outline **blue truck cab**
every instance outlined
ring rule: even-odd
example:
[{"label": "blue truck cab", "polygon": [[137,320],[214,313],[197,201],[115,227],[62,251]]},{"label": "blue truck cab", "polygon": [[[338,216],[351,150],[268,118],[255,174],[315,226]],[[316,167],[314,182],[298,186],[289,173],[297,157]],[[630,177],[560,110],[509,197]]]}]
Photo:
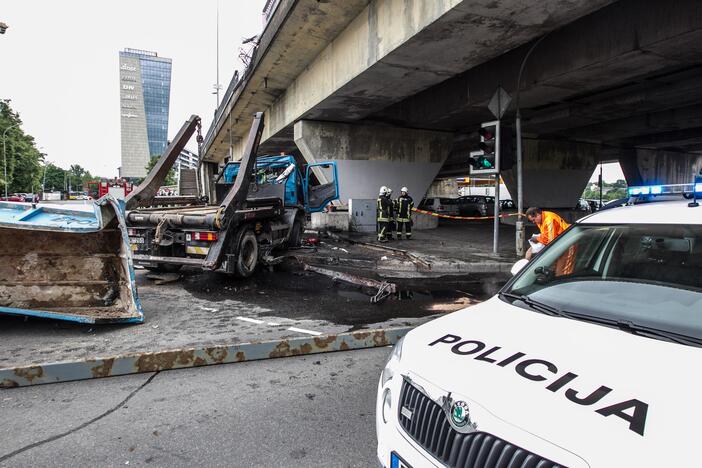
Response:
[{"label": "blue truck cab", "polygon": [[[329,202],[338,199],[338,181],[336,163],[332,162],[311,164],[306,166],[303,174],[293,155],[261,156],[257,158],[255,169],[255,180],[249,192],[251,198],[259,198],[265,195],[282,197],[285,208],[295,208],[303,210],[307,213],[322,212]],[[239,172],[240,162],[228,162],[223,171],[222,182],[226,185],[233,184]],[[311,184],[315,178],[318,184]]]}]

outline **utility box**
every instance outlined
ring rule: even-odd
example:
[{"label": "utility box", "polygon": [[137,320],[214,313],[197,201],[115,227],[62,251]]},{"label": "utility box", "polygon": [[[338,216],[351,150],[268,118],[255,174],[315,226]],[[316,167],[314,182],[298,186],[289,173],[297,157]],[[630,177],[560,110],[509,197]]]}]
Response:
[{"label": "utility box", "polygon": [[349,229],[349,213],[341,211],[339,212],[323,212],[311,213],[311,228],[320,230],[327,229],[334,231],[340,231],[347,232]]},{"label": "utility box", "polygon": [[376,232],[377,208],[377,199],[349,199],[350,230],[357,232]]}]

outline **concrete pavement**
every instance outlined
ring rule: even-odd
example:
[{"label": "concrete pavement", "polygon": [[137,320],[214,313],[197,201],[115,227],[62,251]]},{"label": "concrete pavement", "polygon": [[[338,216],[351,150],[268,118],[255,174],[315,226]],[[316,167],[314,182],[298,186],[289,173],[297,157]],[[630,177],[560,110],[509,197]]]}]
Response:
[{"label": "concrete pavement", "polygon": [[4,422],[0,427],[0,466],[163,466],[296,466],[362,467],[375,466],[374,402],[378,378],[390,349],[386,347],[363,350],[209,367],[13,389],[0,392],[0,409]]}]

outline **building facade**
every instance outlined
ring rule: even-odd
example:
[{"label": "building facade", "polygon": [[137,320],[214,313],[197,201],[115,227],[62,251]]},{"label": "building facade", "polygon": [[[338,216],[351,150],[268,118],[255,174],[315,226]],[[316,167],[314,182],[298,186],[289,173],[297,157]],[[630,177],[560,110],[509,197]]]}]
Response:
[{"label": "building facade", "polygon": [[159,55],[155,52],[127,48],[119,53],[120,81],[121,151],[120,177],[139,178],[146,176],[146,168],[152,155],[161,155],[166,147],[167,141],[172,59],[157,56]]},{"label": "building facade", "polygon": [[176,172],[176,179],[180,181],[182,169],[197,169],[199,160],[198,155],[184,148],[179,155],[173,167]]}]

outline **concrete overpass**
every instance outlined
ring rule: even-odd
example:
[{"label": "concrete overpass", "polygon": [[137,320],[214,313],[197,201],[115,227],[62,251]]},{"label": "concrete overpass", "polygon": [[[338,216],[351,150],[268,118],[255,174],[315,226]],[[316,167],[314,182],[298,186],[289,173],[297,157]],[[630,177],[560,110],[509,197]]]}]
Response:
[{"label": "concrete overpass", "polygon": [[[561,207],[573,206],[598,162],[619,160],[630,183],[687,182],[702,163],[702,2],[694,0],[543,0],[535,3],[518,0],[347,0],[343,2],[308,0],[281,0],[263,34],[255,59],[240,82],[226,96],[205,141],[205,161],[216,162],[240,155],[252,112],[264,110],[268,118],[261,152],[296,151],[309,161],[335,160],[339,163],[343,197],[373,197],[379,185],[408,185],[419,197],[437,175],[458,175],[467,172],[467,153],[475,147],[478,123],[491,119],[486,103],[499,84],[514,96],[519,87],[525,134],[525,196],[527,204]],[[523,59],[537,39],[542,39],[528,60],[520,87],[516,79]],[[515,194],[512,170],[503,175]],[[505,118],[513,120],[514,108]]]}]

